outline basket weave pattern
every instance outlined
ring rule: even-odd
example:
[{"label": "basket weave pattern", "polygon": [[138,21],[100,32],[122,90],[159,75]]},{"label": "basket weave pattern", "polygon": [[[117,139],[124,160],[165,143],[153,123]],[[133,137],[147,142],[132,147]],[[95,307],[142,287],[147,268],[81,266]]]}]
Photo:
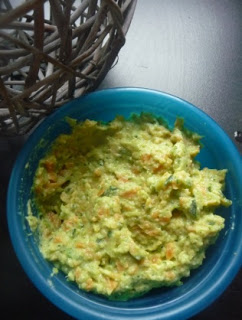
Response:
[{"label": "basket weave pattern", "polygon": [[3,0],[0,5],[0,134],[9,136],[23,134],[29,131],[40,119],[49,114],[57,107],[70,100],[94,89],[99,85],[111,67],[125,41],[125,36],[133,15],[137,0],[81,0],[77,1],[71,0],[28,0],[14,7],[10,0]]}]

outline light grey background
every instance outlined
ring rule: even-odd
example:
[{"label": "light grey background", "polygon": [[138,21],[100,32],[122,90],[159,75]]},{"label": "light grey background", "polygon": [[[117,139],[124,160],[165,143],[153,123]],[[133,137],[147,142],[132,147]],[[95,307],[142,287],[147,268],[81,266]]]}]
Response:
[{"label": "light grey background", "polygon": [[238,149],[242,152],[242,145],[234,141],[234,130],[242,130],[242,0],[236,0],[160,0],[138,0],[135,14],[127,36],[126,44],[120,51],[118,63],[108,74],[99,89],[111,87],[136,86],[157,89],[180,97],[192,103],[210,115],[227,133],[235,143]]}]

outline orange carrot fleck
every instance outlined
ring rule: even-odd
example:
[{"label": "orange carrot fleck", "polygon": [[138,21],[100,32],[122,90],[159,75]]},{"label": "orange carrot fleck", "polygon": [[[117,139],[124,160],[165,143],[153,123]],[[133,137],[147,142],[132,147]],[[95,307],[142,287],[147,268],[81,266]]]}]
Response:
[{"label": "orange carrot fleck", "polygon": [[93,287],[93,280],[90,278],[88,278],[86,282],[86,288],[87,290],[91,290]]},{"label": "orange carrot fleck", "polygon": [[76,279],[77,281],[80,276],[81,274],[81,269],[79,267],[77,268],[76,269],[74,274]]},{"label": "orange carrot fleck", "polygon": [[166,248],[166,259],[167,259],[169,260],[173,258],[174,254],[174,244],[172,242],[168,242],[170,243],[167,243]]},{"label": "orange carrot fleck", "polygon": [[50,183],[55,183],[57,180],[57,174],[54,172],[49,172],[48,177]]},{"label": "orange carrot fleck", "polygon": [[117,288],[118,283],[114,280],[110,278],[108,278],[108,285],[109,287],[112,291],[115,290],[116,286]]},{"label": "orange carrot fleck", "polygon": [[100,208],[98,212],[98,216],[101,217],[105,216],[109,214],[109,209],[107,208]]},{"label": "orange carrot fleck", "polygon": [[98,168],[94,170],[94,175],[98,177],[100,177],[102,174],[102,170],[99,168]]},{"label": "orange carrot fleck", "polygon": [[141,160],[144,162],[148,162],[151,158],[152,157],[151,154],[144,154],[141,156]]},{"label": "orange carrot fleck", "polygon": [[163,165],[161,164],[160,163],[157,167],[153,168],[153,173],[156,173],[162,170],[163,169]]},{"label": "orange carrot fleck", "polygon": [[151,260],[153,263],[157,263],[159,259],[158,256],[153,256]]},{"label": "orange carrot fleck", "polygon": [[76,243],[75,247],[76,245],[76,248],[85,248],[85,244],[84,244],[80,242]]},{"label": "orange carrot fleck", "polygon": [[172,217],[166,216],[160,216],[159,219],[161,222],[169,222],[171,218]]},{"label": "orange carrot fleck", "polygon": [[97,194],[97,196],[102,196],[105,191],[104,189],[100,189]]},{"label": "orange carrot fleck", "polygon": [[122,193],[121,196],[125,198],[131,198],[136,195],[137,191],[137,189],[131,189],[133,190],[129,190]]},{"label": "orange carrot fleck", "polygon": [[57,228],[61,225],[61,221],[58,216],[58,215],[53,212],[48,212],[47,215],[49,220],[53,225],[53,226]]},{"label": "orange carrot fleck", "polygon": [[61,238],[57,236],[58,237],[55,237],[53,241],[55,242],[53,243],[62,243],[62,239]]},{"label": "orange carrot fleck", "polygon": [[129,180],[129,179],[123,176],[119,176],[118,179],[118,181],[124,182],[128,182]]},{"label": "orange carrot fleck", "polygon": [[158,219],[159,217],[159,213],[160,212],[156,211],[152,213],[152,218],[154,219]]},{"label": "orange carrot fleck", "polygon": [[48,160],[45,160],[44,165],[47,171],[49,172],[53,172],[53,171],[55,167],[55,163],[49,159],[50,160],[46,159]]},{"label": "orange carrot fleck", "polygon": [[135,167],[133,167],[132,170],[133,173],[137,175],[137,174],[141,173],[140,172],[139,168]]},{"label": "orange carrot fleck", "polygon": [[118,271],[121,272],[125,270],[124,266],[118,261],[117,260],[116,264]]},{"label": "orange carrot fleck", "polygon": [[166,277],[168,280],[172,280],[176,277],[175,276],[174,272],[170,271],[167,271],[166,273]]}]

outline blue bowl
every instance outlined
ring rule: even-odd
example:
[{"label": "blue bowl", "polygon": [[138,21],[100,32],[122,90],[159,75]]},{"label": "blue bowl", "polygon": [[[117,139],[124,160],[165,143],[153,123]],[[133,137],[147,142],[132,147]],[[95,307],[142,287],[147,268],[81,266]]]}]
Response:
[{"label": "blue bowl", "polygon": [[[242,176],[242,161],[238,151],[224,131],[206,114],[189,103],[178,98],[158,91],[136,88],[119,88],[95,92],[70,102],[49,116],[31,135],[20,153],[13,169],[9,185],[7,210],[10,235],[15,251],[26,273],[40,291],[58,307],[75,318],[88,320],[89,319],[138,319],[167,319],[186,319],[199,312],[210,304],[223,292],[233,279],[241,266],[242,260],[242,190],[241,186]],[[209,248],[203,265],[192,272],[190,277],[184,280],[184,284],[179,287],[163,289],[156,289],[142,297],[125,302],[118,302],[110,301],[106,298],[79,290],[75,284],[68,282],[62,273],[52,276],[52,265],[43,258],[39,251],[37,239],[31,233],[25,218],[27,214],[27,202],[32,197],[31,188],[35,171],[39,160],[45,153],[51,143],[59,134],[70,130],[64,119],[68,116],[81,120],[86,118],[107,121],[112,120],[117,114],[129,117],[131,113],[139,113],[143,111],[148,112],[165,118],[172,127],[177,116],[183,117],[187,128],[198,133],[203,136],[202,142],[204,146],[198,157],[202,166],[219,169],[228,168],[225,195],[234,202],[230,208],[223,208],[218,212],[227,219],[225,229],[221,232],[216,244]]]}]

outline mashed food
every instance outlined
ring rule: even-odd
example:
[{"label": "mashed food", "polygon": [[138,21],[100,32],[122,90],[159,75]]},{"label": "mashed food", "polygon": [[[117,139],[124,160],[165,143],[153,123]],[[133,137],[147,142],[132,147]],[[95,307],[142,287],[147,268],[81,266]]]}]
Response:
[{"label": "mashed food", "polygon": [[113,299],[125,300],[142,294],[155,287],[180,285],[183,277],[189,276],[190,270],[202,265],[206,248],[215,241],[219,232],[224,226],[224,219],[213,212],[219,205],[228,206],[232,203],[222,193],[226,170],[200,169],[199,163],[194,160],[200,149],[199,136],[184,129],[182,120],[178,119],[175,124],[174,129],[170,130],[158,120],[144,113],[128,121],[120,117],[107,124],[89,120],[79,123],[72,119],[68,120],[72,128],[71,134],[62,134],[56,139],[47,155],[40,161],[34,180],[33,190],[39,217],[30,214],[28,218],[31,229],[38,233],[40,250],[44,257],[53,263],[56,268],[64,272],[70,281],[75,281],[81,289],[101,294]]}]

